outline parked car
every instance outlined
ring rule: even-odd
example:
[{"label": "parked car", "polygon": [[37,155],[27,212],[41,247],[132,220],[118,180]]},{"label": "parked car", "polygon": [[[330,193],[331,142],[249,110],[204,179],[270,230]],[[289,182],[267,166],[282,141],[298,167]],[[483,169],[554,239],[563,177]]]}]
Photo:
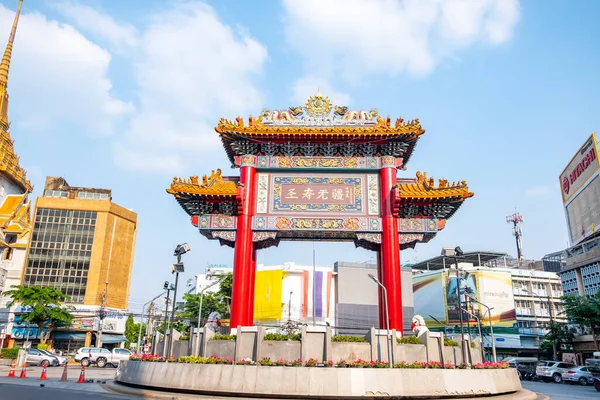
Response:
[{"label": "parked car", "polygon": [[132,353],[128,350],[119,348],[116,348],[111,351],[104,348],[80,348],[76,353],[74,360],[81,363],[81,365],[85,367],[89,366],[90,364],[94,364],[101,368],[107,366],[117,366],[121,360],[128,360]]},{"label": "parked car", "polygon": [[45,350],[43,350],[37,349],[42,353],[52,357],[55,357],[58,361],[58,365],[62,366],[63,365],[67,363],[68,363],[68,358],[60,355],[51,353]]},{"label": "parked car", "polygon": [[28,348],[26,351],[27,352],[26,359],[27,364],[32,365],[37,365],[45,367],[54,366],[58,366],[59,362],[57,358],[50,355],[48,355],[41,351],[37,349]]},{"label": "parked car", "polygon": [[593,380],[593,384],[595,389],[599,392],[600,392],[600,378],[594,377]]},{"label": "parked car", "polygon": [[575,365],[571,363],[564,362],[558,361],[543,361],[539,362],[536,368],[536,375],[546,382],[553,381],[556,383],[562,383],[562,374],[571,368],[575,367]]},{"label": "parked car", "polygon": [[588,384],[593,383],[593,376],[591,372],[589,367],[583,366],[578,366],[576,367],[569,368],[566,372],[562,373],[562,380],[566,382],[572,383],[577,382],[584,386]]}]

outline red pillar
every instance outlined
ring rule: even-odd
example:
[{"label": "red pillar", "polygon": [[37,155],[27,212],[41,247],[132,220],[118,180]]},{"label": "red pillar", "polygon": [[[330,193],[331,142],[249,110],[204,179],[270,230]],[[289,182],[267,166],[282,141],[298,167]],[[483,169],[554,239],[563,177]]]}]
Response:
[{"label": "red pillar", "polygon": [[250,288],[248,299],[248,315],[249,325],[253,325],[254,321],[255,287],[256,270],[257,256],[257,249],[253,247],[252,255],[252,259],[250,272],[249,277],[249,290]]},{"label": "red pillar", "polygon": [[393,157],[382,157],[382,167],[380,171],[381,189],[382,240],[381,249],[383,284],[387,290],[389,313],[389,327],[403,333],[402,304],[401,270],[400,261],[400,250],[398,226],[398,221],[393,212],[395,200],[395,187],[397,183],[395,160]]},{"label": "red pillar", "polygon": [[256,177],[256,156],[251,155],[241,156],[240,182],[243,186],[241,189],[241,207],[238,207],[238,214],[234,258],[232,292],[231,319],[230,326],[233,330],[239,326],[247,326],[252,324],[251,318],[248,314],[248,307],[249,295],[251,291],[250,285],[252,266],[253,243],[252,238],[252,217],[254,210],[255,187]]}]

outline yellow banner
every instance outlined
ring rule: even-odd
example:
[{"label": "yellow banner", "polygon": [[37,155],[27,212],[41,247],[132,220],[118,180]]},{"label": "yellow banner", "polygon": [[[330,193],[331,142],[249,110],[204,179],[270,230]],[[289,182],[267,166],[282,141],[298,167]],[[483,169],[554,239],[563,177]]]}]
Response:
[{"label": "yellow banner", "polygon": [[282,290],[283,270],[268,270],[266,271],[260,271],[256,273],[255,290],[254,319],[257,321],[280,320],[282,315]]}]

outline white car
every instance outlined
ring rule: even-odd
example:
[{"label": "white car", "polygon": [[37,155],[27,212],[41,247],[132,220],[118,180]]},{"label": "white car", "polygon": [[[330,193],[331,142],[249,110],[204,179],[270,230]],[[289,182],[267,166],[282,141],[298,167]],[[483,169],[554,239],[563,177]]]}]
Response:
[{"label": "white car", "polygon": [[77,350],[74,358],[76,362],[80,362],[82,366],[86,367],[92,364],[96,364],[99,368],[103,368],[108,365],[117,367],[121,360],[128,360],[132,353],[128,350],[119,348],[116,348],[111,351],[104,348],[85,347]]}]

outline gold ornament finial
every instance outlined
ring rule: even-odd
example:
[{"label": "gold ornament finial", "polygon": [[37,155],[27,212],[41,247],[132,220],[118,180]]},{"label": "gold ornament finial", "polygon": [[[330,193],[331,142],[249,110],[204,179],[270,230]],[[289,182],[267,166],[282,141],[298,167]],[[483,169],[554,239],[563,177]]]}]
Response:
[{"label": "gold ornament finial", "polygon": [[8,83],[8,76],[14,40],[16,33],[19,18],[23,0],[19,0],[18,8],[17,9],[12,28],[6,48],[0,65],[0,85],[6,87]]}]

